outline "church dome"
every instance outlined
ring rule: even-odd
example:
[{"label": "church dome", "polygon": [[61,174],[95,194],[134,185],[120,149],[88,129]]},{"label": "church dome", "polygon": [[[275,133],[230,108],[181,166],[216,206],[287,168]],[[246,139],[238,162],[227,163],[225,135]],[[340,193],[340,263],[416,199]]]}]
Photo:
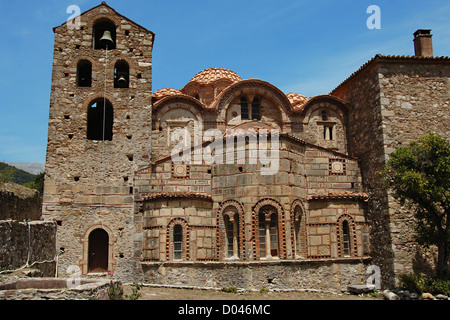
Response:
[{"label": "church dome", "polygon": [[165,97],[175,95],[182,95],[182,92],[176,89],[172,88],[165,88],[158,90],[152,94],[152,98],[156,100],[159,100]]},{"label": "church dome", "polygon": [[189,82],[197,82],[198,84],[205,85],[211,84],[219,80],[225,79],[231,81],[232,83],[237,82],[242,80],[236,73],[230,70],[223,68],[208,68],[196,74]]},{"label": "church dome", "polygon": [[298,110],[302,108],[306,103],[309,99],[301,94],[299,93],[289,93],[286,95],[292,106],[294,110]]}]

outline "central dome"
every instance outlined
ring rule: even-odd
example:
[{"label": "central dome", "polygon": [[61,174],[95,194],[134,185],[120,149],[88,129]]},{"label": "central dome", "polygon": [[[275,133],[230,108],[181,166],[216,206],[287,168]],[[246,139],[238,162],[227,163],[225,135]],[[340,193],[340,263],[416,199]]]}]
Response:
[{"label": "central dome", "polygon": [[208,68],[196,74],[189,82],[196,82],[200,84],[206,85],[211,84],[219,80],[224,79],[229,79],[232,83],[237,82],[242,80],[236,73],[230,70],[223,68]]}]

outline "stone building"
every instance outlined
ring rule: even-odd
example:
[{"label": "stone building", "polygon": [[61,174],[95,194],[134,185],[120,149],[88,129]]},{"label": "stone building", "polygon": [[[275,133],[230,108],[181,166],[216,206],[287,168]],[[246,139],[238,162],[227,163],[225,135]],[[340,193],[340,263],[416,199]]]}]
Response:
[{"label": "stone building", "polygon": [[388,196],[377,173],[395,147],[431,130],[449,137],[450,58],[432,56],[431,35],[426,29],[415,33],[418,55],[410,57],[375,56],[329,94],[308,98],[298,93],[284,93],[270,83],[257,79],[242,79],[235,72],[221,68],[209,68],[198,73],[181,89],[167,88],[152,93],[152,52],[155,34],[121,15],[103,2],[80,15],[80,28],[72,28],[66,23],[54,28],[55,38],[43,209],[43,218],[57,221],[58,274],[64,275],[69,265],[79,266],[83,277],[111,271],[119,278],[157,283],[223,287],[232,285],[248,288],[274,287],[283,288],[339,288],[351,283],[365,281],[367,266],[379,265],[383,287],[392,284],[396,274],[412,270],[417,249],[410,237],[409,216]]}]

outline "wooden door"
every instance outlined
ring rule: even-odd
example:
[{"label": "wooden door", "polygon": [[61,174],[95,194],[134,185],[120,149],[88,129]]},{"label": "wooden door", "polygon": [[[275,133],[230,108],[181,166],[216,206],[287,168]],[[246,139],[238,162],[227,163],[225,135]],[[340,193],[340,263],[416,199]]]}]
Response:
[{"label": "wooden door", "polygon": [[90,233],[89,238],[89,244],[88,255],[89,253],[88,262],[88,272],[108,272],[108,256],[109,238],[108,234],[105,230],[101,229],[95,229]]}]

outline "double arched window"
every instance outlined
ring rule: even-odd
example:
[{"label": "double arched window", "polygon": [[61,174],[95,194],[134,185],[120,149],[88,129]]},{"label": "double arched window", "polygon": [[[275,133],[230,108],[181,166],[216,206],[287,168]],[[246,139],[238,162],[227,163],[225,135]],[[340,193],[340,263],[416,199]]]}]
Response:
[{"label": "double arched window", "polygon": [[258,221],[259,253],[259,257],[261,258],[278,257],[279,255],[278,222],[278,214],[277,209],[270,205],[266,205],[260,209],[258,217]]},{"label": "double arched window", "polygon": [[260,100],[258,97],[254,97],[250,105],[249,101],[248,101],[247,97],[241,97],[240,99],[241,113],[241,119],[244,120],[259,120],[261,119],[260,108]]}]

